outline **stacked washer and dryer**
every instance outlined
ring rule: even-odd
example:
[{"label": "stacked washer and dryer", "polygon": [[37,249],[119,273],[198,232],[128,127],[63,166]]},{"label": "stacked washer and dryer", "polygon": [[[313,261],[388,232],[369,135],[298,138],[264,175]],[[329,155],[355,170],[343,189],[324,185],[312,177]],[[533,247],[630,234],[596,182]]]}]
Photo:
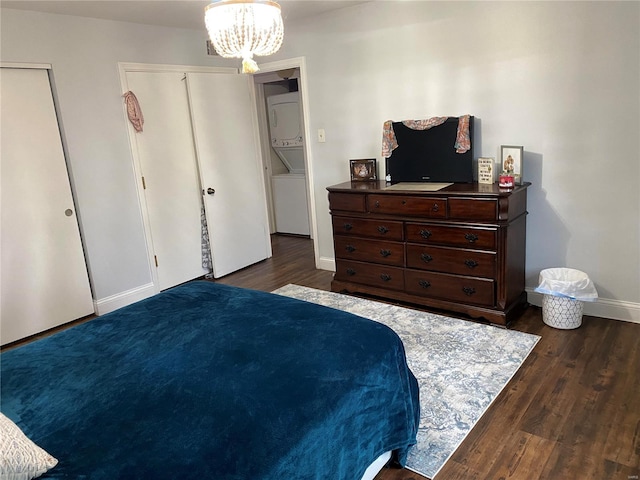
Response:
[{"label": "stacked washer and dryer", "polygon": [[310,235],[309,217],[307,202],[304,153],[304,140],[302,127],[299,92],[292,92],[284,94],[274,95],[267,98],[268,111],[271,146],[287,169],[287,173],[271,175],[276,232],[303,235]]}]

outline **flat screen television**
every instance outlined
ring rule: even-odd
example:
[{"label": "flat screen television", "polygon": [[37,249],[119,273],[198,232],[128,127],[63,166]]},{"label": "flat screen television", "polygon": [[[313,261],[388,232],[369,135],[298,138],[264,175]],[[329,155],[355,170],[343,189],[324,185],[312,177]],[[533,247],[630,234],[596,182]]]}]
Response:
[{"label": "flat screen television", "polygon": [[470,116],[469,131],[471,142],[471,149],[464,153],[456,153],[455,146],[459,117],[449,117],[444,123],[426,130],[414,130],[406,126],[401,121],[392,123],[398,146],[386,160],[386,173],[391,176],[391,183],[406,182],[440,182],[469,183],[473,182],[473,145],[474,117]]}]

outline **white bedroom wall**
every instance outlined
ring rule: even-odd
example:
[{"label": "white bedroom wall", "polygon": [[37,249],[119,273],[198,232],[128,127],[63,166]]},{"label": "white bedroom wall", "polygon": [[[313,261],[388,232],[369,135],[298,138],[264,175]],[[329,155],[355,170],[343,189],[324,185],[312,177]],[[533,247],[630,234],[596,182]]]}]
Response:
[{"label": "white bedroom wall", "polygon": [[[527,247],[527,287],[532,290],[542,267],[566,266],[586,271],[597,285],[602,300],[587,313],[640,321],[640,76],[640,2],[437,2],[375,1],[335,12],[288,27],[282,51],[264,62],[305,56],[310,136],[321,267],[333,267],[333,249],[326,186],[348,180],[348,158],[381,157],[381,132],[383,121],[469,113],[477,116],[476,155],[497,157],[501,143],[525,146],[524,180],[530,181]],[[0,9],[1,61],[52,63],[53,71],[95,298],[99,300],[145,288],[150,279],[131,156],[122,112],[117,62],[236,66],[236,62],[205,56],[205,31],[192,31],[4,9]],[[315,142],[318,128],[326,129],[326,143]]]},{"label": "white bedroom wall", "polygon": [[153,293],[141,215],[121,95],[118,62],[128,62],[218,66],[237,66],[227,60],[206,55],[206,32],[157,27],[129,23],[7,9],[0,10],[1,43],[0,58],[3,62],[35,62],[52,64],[60,118],[67,147],[71,179],[76,194],[77,208],[94,297],[98,305],[107,302],[118,306],[121,298],[126,303]]},{"label": "white bedroom wall", "polygon": [[[369,2],[312,19],[287,31],[285,45],[275,59],[306,55],[312,156],[320,258],[328,269],[333,263],[333,250],[326,186],[348,180],[348,158],[377,158],[381,163],[381,137],[383,121],[470,113],[478,118],[475,156],[498,157],[500,145],[524,145],[524,178],[529,181],[526,285],[531,289],[537,286],[539,270],[549,267],[570,267],[586,271],[598,287],[601,303],[587,306],[587,313],[640,321],[640,138],[640,3],[634,2]],[[314,142],[318,128],[326,130],[326,143]]]}]

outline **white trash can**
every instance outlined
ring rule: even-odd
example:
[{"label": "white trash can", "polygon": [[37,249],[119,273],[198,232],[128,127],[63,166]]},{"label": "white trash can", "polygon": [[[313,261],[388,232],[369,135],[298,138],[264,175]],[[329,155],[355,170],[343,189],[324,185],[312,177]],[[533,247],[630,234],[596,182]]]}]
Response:
[{"label": "white trash can", "polygon": [[535,291],[543,294],[542,309],[543,320],[545,324],[558,329],[574,329],[581,326],[584,307],[584,301],[595,301],[598,297],[595,287],[586,273],[574,269],[562,268],[551,268],[540,271],[539,284]]},{"label": "white trash can", "polygon": [[568,298],[545,294],[542,300],[542,313],[544,323],[552,327],[560,329],[574,329],[581,326],[584,307],[584,302]]}]

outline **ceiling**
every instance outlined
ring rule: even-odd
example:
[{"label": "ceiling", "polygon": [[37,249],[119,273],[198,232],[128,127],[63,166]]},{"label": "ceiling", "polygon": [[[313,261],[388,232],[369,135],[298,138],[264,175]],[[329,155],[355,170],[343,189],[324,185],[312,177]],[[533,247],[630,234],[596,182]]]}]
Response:
[{"label": "ceiling", "polygon": [[[0,7],[67,15],[71,15],[162,26],[195,29],[200,30],[204,28],[204,8],[212,1],[188,0],[0,0]],[[298,19],[317,15],[366,2],[353,0],[277,0],[282,9],[282,13],[285,24]]]}]

